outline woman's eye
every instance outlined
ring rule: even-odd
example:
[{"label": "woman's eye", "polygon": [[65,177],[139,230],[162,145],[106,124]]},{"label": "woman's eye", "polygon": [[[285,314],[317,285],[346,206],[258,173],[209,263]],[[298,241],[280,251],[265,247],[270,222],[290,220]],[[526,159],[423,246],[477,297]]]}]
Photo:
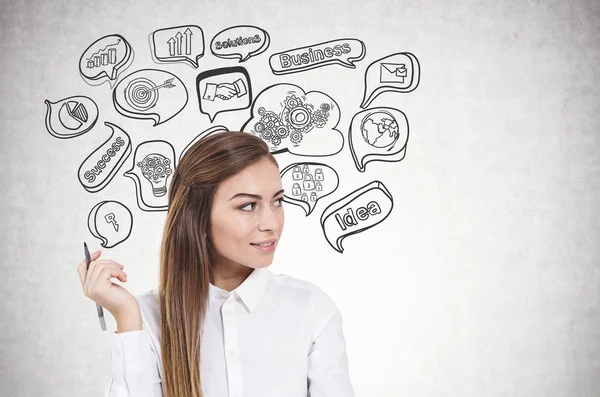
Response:
[{"label": "woman's eye", "polygon": [[[251,211],[254,207],[257,204],[255,203],[249,203],[239,208],[242,210],[245,211]],[[244,209],[250,206],[252,206],[252,208],[250,209]]]},{"label": "woman's eye", "polygon": [[283,202],[284,198],[282,197],[277,199],[276,198],[276,202],[279,202],[279,206],[282,206],[284,201]]}]

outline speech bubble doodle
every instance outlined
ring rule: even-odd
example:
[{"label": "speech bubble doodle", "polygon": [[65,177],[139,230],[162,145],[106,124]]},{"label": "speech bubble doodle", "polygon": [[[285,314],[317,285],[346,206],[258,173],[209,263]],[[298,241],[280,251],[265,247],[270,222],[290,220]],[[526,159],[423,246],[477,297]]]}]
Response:
[{"label": "speech bubble doodle", "polygon": [[409,126],[408,121],[404,113],[396,109],[387,107],[378,107],[361,111],[354,115],[350,124],[348,135],[348,140],[353,159],[358,170],[364,173],[366,164],[372,161],[395,162],[400,161],[405,157],[409,133]]},{"label": "speech bubble doodle", "polygon": [[215,133],[229,131],[226,127],[221,125],[216,125],[218,126],[213,126],[205,130],[196,136],[183,150],[180,154],[179,159],[179,163],[187,151],[187,150],[195,144],[200,140],[206,137]]},{"label": "speech bubble doodle", "polygon": [[406,52],[402,52],[389,55],[375,61],[369,65],[365,73],[365,85],[363,99],[362,103],[360,107],[365,109],[380,94],[388,91],[406,93],[413,91],[418,85],[420,80],[420,65],[418,60],[412,53]]},{"label": "speech bubble doodle", "polygon": [[64,139],[72,138],[83,134],[91,130],[97,121],[99,112],[96,103],[91,99],[85,96],[72,96],[60,100],[56,102],[45,100],[47,107],[45,122],[46,128],[51,135],[57,138]]},{"label": "speech bubble doodle", "polygon": [[100,202],[93,207],[88,216],[88,228],[92,235],[101,241],[102,248],[113,248],[127,239],[131,233],[133,225],[133,217],[131,212],[126,206],[119,202],[110,200]]},{"label": "speech bubble doodle", "polygon": [[199,59],[203,57],[205,49],[203,31],[198,25],[183,25],[179,26],[160,29],[153,32],[150,39],[151,47],[151,53],[156,61],[165,63],[182,62],[188,64],[194,68],[197,68]]},{"label": "speech bubble doodle", "polygon": [[155,127],[169,120],[182,111],[188,101],[188,93],[182,81],[173,74],[162,70],[152,69],[142,69],[128,75],[119,82],[113,91],[113,103],[117,111],[124,116],[137,119],[152,119]]},{"label": "speech bubble doodle", "polygon": [[222,58],[239,58],[239,62],[243,62],[254,56],[261,54],[269,47],[270,41],[270,35],[264,30],[255,26],[245,25],[240,25],[225,29],[215,35],[210,44],[211,52],[216,56]]},{"label": "speech bubble doodle", "polygon": [[173,147],[169,142],[161,140],[152,140],[141,143],[136,149],[134,156],[133,167],[123,175],[130,178],[135,182],[136,190],[137,202],[140,209],[144,211],[163,211],[168,209],[168,197],[169,179],[175,169],[175,152]]},{"label": "speech bubble doodle", "polygon": [[335,64],[354,69],[356,67],[353,63],[363,59],[366,52],[365,44],[361,40],[350,38],[344,38],[293,49],[271,55],[269,62],[272,72],[276,75],[295,73],[328,65]]},{"label": "speech bubble doodle", "polygon": [[114,34],[100,38],[90,45],[82,54],[79,61],[79,70],[82,77],[89,85],[99,85],[107,81],[112,88],[117,80],[119,74],[123,72],[132,63],[134,55],[133,49],[127,40],[122,36],[118,34]]},{"label": "speech bubble doodle", "polygon": [[270,86],[264,89],[257,97],[252,107],[252,118],[247,121],[240,130],[257,135],[268,144],[273,154],[288,151],[293,154],[305,156],[329,156],[338,153],[342,150],[344,141],[343,135],[336,128],[340,119],[340,110],[338,104],[328,95],[319,91],[312,91],[306,92],[299,86],[284,83]]},{"label": "speech bubble doodle", "polygon": [[131,152],[131,140],[129,136],[123,129],[116,125],[109,122],[103,123],[111,129],[111,135],[107,140],[87,157],[80,166],[78,172],[78,178],[83,187],[89,192],[97,192],[101,190],[113,179],[117,172]]},{"label": "speech bubble doodle", "polygon": [[252,91],[250,77],[246,69],[240,66],[234,66],[204,71],[197,76],[196,83],[197,94],[201,113],[207,114],[212,122],[218,113],[249,108],[252,101]]},{"label": "speech bubble doodle", "polygon": [[342,242],[346,237],[366,230],[380,223],[388,217],[393,207],[393,198],[388,190],[382,182],[376,180],[371,182],[328,206],[323,213],[321,217],[320,223],[327,241],[335,250],[341,253],[343,252]]},{"label": "speech bubble doodle", "polygon": [[280,172],[283,186],[285,190],[284,197],[284,201],[294,205],[300,206],[305,212],[306,216],[310,215],[317,204],[318,200],[332,193],[338,188],[339,182],[339,177],[336,171],[328,165],[321,163],[303,162],[291,164],[286,167]]}]

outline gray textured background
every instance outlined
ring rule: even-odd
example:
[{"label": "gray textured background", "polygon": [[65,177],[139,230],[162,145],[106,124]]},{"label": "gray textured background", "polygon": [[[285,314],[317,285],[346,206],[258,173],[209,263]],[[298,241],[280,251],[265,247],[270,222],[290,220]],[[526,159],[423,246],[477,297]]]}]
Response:
[{"label": "gray textured background", "polygon": [[[156,65],[149,55],[148,36],[154,29],[183,24],[201,25],[207,44],[221,29],[238,24],[254,24],[270,32],[272,42],[268,51],[242,64],[250,73],[255,93],[276,82],[290,82],[329,93],[343,109],[339,127],[344,134],[362,98],[363,73],[370,62],[393,52],[410,51],[418,57],[423,71],[419,87],[410,94],[382,94],[371,106],[395,106],[407,115],[411,128],[406,159],[398,163],[371,162],[363,175],[357,172],[346,146],[338,156],[325,160],[340,173],[340,190],[319,204],[317,214],[330,202],[376,178],[383,181],[395,198],[394,212],[381,225],[345,240],[345,253],[337,254],[324,240],[316,213],[306,218],[300,208],[287,205],[285,233],[271,270],[315,282],[331,295],[343,313],[352,380],[358,397],[385,396],[597,396],[600,392],[599,153],[599,66],[600,8],[597,1],[548,2],[404,1],[332,2],[322,1],[120,2],[51,1],[0,2],[0,108],[1,210],[0,396],[101,396],[110,378],[110,340],[116,323],[108,313],[108,332],[101,332],[93,303],[83,296],[75,267],[83,257],[82,242],[101,248],[86,228],[87,214],[99,200],[120,200],[133,211],[134,229],[128,241],[102,254],[124,264],[130,280],[124,285],[134,294],[155,287],[158,279],[158,252],[165,213],[145,213],[136,206],[134,183],[120,174],[100,193],[87,193],[77,181],[77,169],[85,157],[109,136],[103,121],[114,121],[130,133],[134,146],[147,139],[166,139],[179,151],[210,123],[198,110],[192,86],[198,71],[237,63],[206,54],[197,70],[182,64]],[[125,118],[114,111],[108,84],[91,88],[78,76],[77,64],[82,51],[97,38],[112,33],[124,34],[135,50],[135,60],[127,72],[146,67],[162,68],[178,75],[188,86],[191,101],[178,118],[154,128],[151,122]],[[274,76],[267,67],[270,53],[343,37],[355,37],[366,42],[366,56],[354,70],[334,65],[288,76]],[[72,95],[89,95],[101,109],[97,126],[87,134],[66,141],[52,137],[44,128],[45,99],[55,100]],[[240,129],[249,111],[220,114],[214,123]],[[300,158],[285,154],[279,157],[281,167]],[[131,167],[131,157],[121,170]]]}]

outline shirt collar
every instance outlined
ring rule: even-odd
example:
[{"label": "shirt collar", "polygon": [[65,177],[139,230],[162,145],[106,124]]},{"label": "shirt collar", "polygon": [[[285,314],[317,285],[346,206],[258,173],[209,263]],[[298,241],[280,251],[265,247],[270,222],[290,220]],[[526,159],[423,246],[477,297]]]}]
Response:
[{"label": "shirt collar", "polygon": [[245,280],[236,288],[230,292],[228,292],[210,283],[209,286],[209,300],[211,305],[219,298],[218,294],[223,293],[224,295],[233,294],[240,298],[250,313],[253,311],[265,292],[267,282],[270,276],[270,269],[266,268],[255,268]]}]

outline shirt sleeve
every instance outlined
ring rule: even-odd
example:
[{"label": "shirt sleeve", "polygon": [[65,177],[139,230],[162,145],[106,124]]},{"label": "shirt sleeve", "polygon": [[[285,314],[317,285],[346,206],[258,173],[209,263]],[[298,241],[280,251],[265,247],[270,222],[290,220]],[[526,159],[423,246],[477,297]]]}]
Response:
[{"label": "shirt sleeve", "polygon": [[318,289],[313,300],[313,318],[317,321],[314,325],[314,337],[308,353],[307,381],[309,397],[355,397],[349,374],[349,367],[344,334],[342,325],[343,319],[339,310],[330,297],[320,289]]},{"label": "shirt sleeve", "polygon": [[112,377],[105,391],[104,397],[162,397],[162,390],[161,381],[158,369],[158,359],[153,347],[147,329],[113,334],[111,354],[112,372]]}]

